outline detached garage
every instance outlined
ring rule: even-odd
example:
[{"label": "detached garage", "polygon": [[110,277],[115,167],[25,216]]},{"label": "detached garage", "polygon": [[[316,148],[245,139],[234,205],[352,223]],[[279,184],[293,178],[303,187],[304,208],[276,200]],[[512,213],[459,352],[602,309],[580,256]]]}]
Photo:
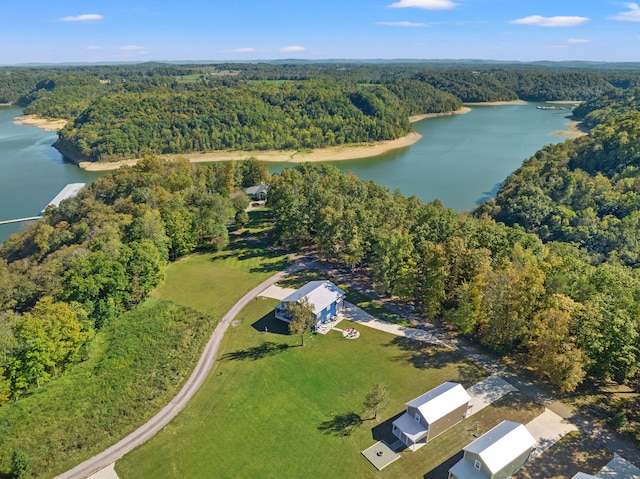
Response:
[{"label": "detached garage", "polygon": [[446,382],[405,404],[408,410],[393,422],[392,433],[410,449],[414,451],[423,446],[430,440],[456,424],[466,417],[471,398],[461,384],[450,382]]}]

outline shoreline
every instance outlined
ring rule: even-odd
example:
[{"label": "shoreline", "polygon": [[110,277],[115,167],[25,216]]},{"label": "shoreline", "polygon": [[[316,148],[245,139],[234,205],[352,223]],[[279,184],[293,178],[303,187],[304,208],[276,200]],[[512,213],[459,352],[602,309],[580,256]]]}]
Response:
[{"label": "shoreline", "polygon": [[580,129],[581,122],[577,121],[571,121],[565,125],[568,130],[563,130],[557,131],[552,133],[553,136],[564,137],[571,139],[586,136],[588,133]]},{"label": "shoreline", "polygon": [[[279,162],[292,163],[340,161],[367,158],[386,153],[393,150],[410,146],[420,140],[422,136],[414,131],[398,139],[358,145],[330,147],[317,149],[309,151],[283,150],[243,151],[220,151],[204,153],[191,153],[164,155],[158,155],[162,159],[185,158],[192,163],[228,161],[240,161],[252,157],[264,162]],[[78,166],[86,171],[109,171],[117,169],[122,166],[131,166],[137,163],[138,159],[129,159],[112,162],[89,162],[83,161],[77,162]]]},{"label": "shoreline", "polygon": [[[404,148],[413,145],[423,137],[416,132],[412,132],[398,139],[363,144],[349,145],[315,149],[308,151],[283,150],[243,151],[219,151],[203,153],[189,153],[165,155],[158,155],[162,159],[185,158],[192,163],[228,161],[240,161],[252,157],[265,162],[276,162],[293,163],[342,161],[368,158],[380,155],[396,149]],[[127,159],[113,162],[98,162],[76,161],[79,167],[87,171],[108,171],[115,170],[122,166],[132,166],[137,163],[138,159]],[[448,112],[432,113],[410,116],[409,121],[413,123],[424,119],[468,113],[472,108],[463,106],[457,110]]]},{"label": "shoreline", "polygon": [[517,99],[519,100],[503,101],[479,102],[464,102],[463,105],[470,106],[494,106],[517,105],[527,105],[529,102],[522,100]]},{"label": "shoreline", "polygon": [[456,115],[461,114],[465,114],[471,111],[471,107],[463,106],[457,110],[448,112],[434,113],[430,113],[410,116],[409,119],[410,123],[414,123],[428,118],[434,118],[438,117]]},{"label": "shoreline", "polygon": [[16,117],[13,121],[13,123],[19,125],[25,125],[34,126],[45,130],[46,131],[58,131],[62,129],[67,124],[67,120],[59,119],[53,120],[42,118],[36,115],[24,115]]}]

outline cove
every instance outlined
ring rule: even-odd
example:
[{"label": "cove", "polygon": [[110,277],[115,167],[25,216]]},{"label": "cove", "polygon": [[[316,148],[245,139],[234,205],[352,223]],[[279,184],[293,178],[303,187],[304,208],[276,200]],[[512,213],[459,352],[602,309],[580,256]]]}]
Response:
[{"label": "cove", "polygon": [[[414,145],[371,158],[330,162],[344,172],[348,171],[363,179],[372,180],[393,190],[398,189],[406,196],[414,195],[426,202],[438,199],[446,206],[460,212],[471,210],[480,203],[494,196],[503,180],[521,165],[523,161],[548,144],[563,142],[567,137],[552,135],[558,131],[567,130],[569,110],[543,110],[535,108],[540,104],[531,103],[496,106],[473,106],[471,111],[465,114],[428,118],[413,124],[413,129],[423,136]],[[269,166],[273,174],[292,163],[274,163]]]},{"label": "cove", "polygon": [[[565,130],[567,110],[538,110],[535,104],[521,105],[491,106],[474,107],[468,114],[430,118],[413,124],[414,129],[423,136],[416,144],[375,157],[365,159],[329,162],[342,170],[352,172],[361,178],[374,181],[393,190],[398,189],[407,196],[414,195],[426,202],[439,198],[445,206],[460,211],[471,210],[480,202],[494,195],[500,183],[525,160],[546,144],[561,142],[567,138],[552,135],[555,131]],[[58,135],[33,126],[15,125],[12,120],[23,113],[19,108],[1,106],[0,112],[0,220],[36,215],[67,183],[84,182],[88,184],[104,172],[86,172],[67,160],[51,146]],[[4,241],[11,233],[18,232],[23,226],[18,224],[0,226],[0,241]],[[270,172],[276,172],[293,163],[270,163]]]},{"label": "cove", "polygon": [[[15,107],[0,106],[0,221],[37,215],[60,191],[68,183],[90,183],[101,174],[83,171],[72,163],[65,160],[61,154],[51,146],[57,138],[57,133],[31,126],[14,124],[13,119],[22,114],[22,110]],[[10,234],[20,231],[25,225],[22,224],[0,225],[0,241],[5,241]]]}]

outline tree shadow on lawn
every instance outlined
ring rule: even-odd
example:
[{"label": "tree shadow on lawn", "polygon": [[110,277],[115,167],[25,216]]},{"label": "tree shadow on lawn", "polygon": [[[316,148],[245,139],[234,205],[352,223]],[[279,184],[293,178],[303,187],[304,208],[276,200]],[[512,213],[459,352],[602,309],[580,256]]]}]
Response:
[{"label": "tree shadow on lawn", "polygon": [[399,336],[393,339],[387,346],[396,346],[407,353],[395,357],[394,359],[398,361],[405,361],[411,363],[416,369],[441,369],[456,363],[460,376],[463,385],[469,386],[482,379],[486,376],[479,368],[463,359],[459,353],[452,349],[445,348],[421,341]]},{"label": "tree shadow on lawn", "polygon": [[252,324],[252,326],[256,331],[268,334],[289,335],[288,323],[275,318],[275,313],[276,312],[272,311],[261,318],[257,321]]},{"label": "tree shadow on lawn", "polygon": [[278,281],[278,286],[284,287],[298,289],[306,284],[311,281],[326,280],[327,278],[326,274],[314,269],[310,269],[304,270],[288,276]]},{"label": "tree shadow on lawn", "polygon": [[317,428],[319,431],[339,437],[348,437],[359,427],[363,424],[364,420],[360,415],[352,411],[346,413],[335,415],[332,419],[322,422]]},{"label": "tree shadow on lawn", "polygon": [[288,349],[291,346],[287,344],[271,342],[267,341],[258,346],[242,350],[234,351],[226,354],[221,358],[224,360],[257,360],[280,353]]},{"label": "tree shadow on lawn", "polygon": [[423,479],[439,479],[448,477],[448,470],[460,460],[465,454],[461,451],[460,451],[443,462],[438,466],[425,474]]},{"label": "tree shadow on lawn", "polygon": [[[279,260],[262,264],[262,266],[249,269],[250,273],[267,273],[280,271],[286,268],[290,265],[290,260],[286,257]],[[241,256],[240,259],[245,259],[245,257]],[[258,256],[263,256],[261,255],[255,255]]]}]

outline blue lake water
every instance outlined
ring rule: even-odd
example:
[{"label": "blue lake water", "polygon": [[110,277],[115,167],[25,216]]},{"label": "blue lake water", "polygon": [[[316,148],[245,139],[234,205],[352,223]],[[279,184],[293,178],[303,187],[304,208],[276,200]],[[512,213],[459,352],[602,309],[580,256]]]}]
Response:
[{"label": "blue lake water", "polygon": [[[468,114],[426,119],[412,125],[423,137],[414,145],[373,158],[331,162],[342,170],[352,172],[361,178],[371,180],[408,195],[415,195],[426,201],[440,199],[445,206],[461,211],[473,209],[479,202],[493,195],[499,184],[527,158],[545,145],[566,140],[552,134],[566,128],[568,110],[538,110],[535,104],[473,107]],[[15,125],[12,120],[21,114],[20,108],[1,106],[0,114],[0,220],[32,216],[37,214],[67,183],[90,182],[104,173],[88,172],[65,160],[61,154],[51,146],[58,136],[55,132],[48,132],[32,126]],[[0,225],[0,241],[4,241],[10,234],[19,231],[24,225]],[[272,172],[280,170],[291,163],[274,163],[269,165]]]}]

